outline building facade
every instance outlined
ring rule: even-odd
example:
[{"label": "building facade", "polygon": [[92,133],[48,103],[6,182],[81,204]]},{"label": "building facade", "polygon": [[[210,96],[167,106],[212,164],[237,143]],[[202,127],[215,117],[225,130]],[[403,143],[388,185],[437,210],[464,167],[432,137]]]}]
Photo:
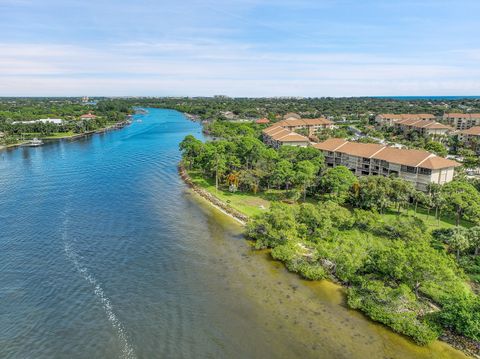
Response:
[{"label": "building facade", "polygon": [[378,175],[389,176],[391,175],[400,177],[412,183],[417,190],[426,191],[430,183],[444,184],[453,180],[454,172],[455,167],[461,166],[458,162],[446,159],[435,155],[425,151],[415,150],[400,149],[377,144],[367,144],[350,142],[343,139],[337,139],[333,138],[320,143],[312,145],[324,153],[326,166],[333,167],[340,165],[347,167],[357,176]]},{"label": "building facade", "polygon": [[476,126],[480,126],[480,113],[463,114],[461,113],[448,113],[443,115],[443,120],[448,123],[452,126],[457,130],[466,130]]},{"label": "building facade", "polygon": [[458,137],[459,141],[463,142],[465,145],[478,153],[480,152],[480,126],[476,126],[470,128],[466,130],[463,130],[458,133]]},{"label": "building facade", "polygon": [[408,119],[404,120],[400,120],[395,122],[393,126],[396,130],[403,134],[407,134],[411,133],[416,132],[421,135],[427,137],[444,137],[450,133],[454,129],[452,127],[445,125],[433,120],[421,120]]},{"label": "building facade", "polygon": [[289,130],[277,125],[274,125],[262,131],[263,142],[268,145],[272,147],[277,148],[284,145],[306,147],[310,145],[310,140],[306,137]]},{"label": "building facade", "polygon": [[309,136],[315,134],[318,130],[323,129],[330,129],[334,127],[333,122],[325,118],[305,119],[290,118],[285,120],[280,121],[275,124],[291,131],[296,131],[304,129],[308,130],[307,131]]},{"label": "building facade", "polygon": [[433,121],[436,119],[434,115],[430,114],[378,114],[375,118],[375,122],[378,127],[389,127],[393,126],[396,122],[404,120],[428,120]]}]

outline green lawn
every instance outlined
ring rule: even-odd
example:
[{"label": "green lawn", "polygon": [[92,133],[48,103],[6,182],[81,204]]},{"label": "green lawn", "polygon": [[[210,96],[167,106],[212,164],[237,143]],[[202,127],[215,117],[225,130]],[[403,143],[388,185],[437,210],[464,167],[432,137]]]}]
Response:
[{"label": "green lawn", "polygon": [[[255,194],[251,192],[240,192],[232,193],[221,188],[215,190],[215,184],[213,179],[205,179],[198,171],[188,171],[193,182],[211,193],[221,200],[227,203],[235,209],[250,217],[265,212],[269,207],[271,202],[279,198],[284,191],[280,191],[272,190],[267,193],[263,192]],[[425,208],[417,208],[417,216],[423,220],[430,230],[441,228],[447,228],[455,226],[455,219],[444,215],[438,222],[434,217],[434,210],[430,210],[430,216]],[[381,216],[386,220],[393,220],[397,215],[395,210],[390,210]],[[472,226],[472,223],[462,220],[461,225],[468,228]],[[415,214],[411,207],[408,211],[403,210],[403,214],[407,213],[411,215]],[[314,203],[317,202],[311,198],[307,198],[307,202]]]},{"label": "green lawn", "polygon": [[194,171],[189,171],[189,174],[193,182],[197,185],[207,190],[221,200],[227,203],[232,207],[242,213],[250,217],[263,212],[268,209],[270,205],[270,201],[258,194],[239,192],[233,193],[220,189],[216,191],[214,180],[210,179],[205,179],[198,173]]},{"label": "green lawn", "polygon": [[43,136],[40,138],[45,139],[54,139],[70,137],[77,135],[77,134],[72,131],[67,131],[69,132],[60,132],[54,133],[48,136]]}]

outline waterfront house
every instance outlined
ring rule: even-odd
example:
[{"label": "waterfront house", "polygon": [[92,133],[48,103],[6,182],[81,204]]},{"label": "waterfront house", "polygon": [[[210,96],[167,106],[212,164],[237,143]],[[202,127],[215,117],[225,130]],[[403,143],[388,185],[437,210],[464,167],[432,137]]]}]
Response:
[{"label": "waterfront house", "polygon": [[284,128],[278,125],[273,125],[262,131],[262,137],[264,143],[275,148],[285,145],[295,146],[306,147],[310,145],[310,140],[304,136]]},{"label": "waterfront house", "polygon": [[472,113],[468,114],[458,113],[447,113],[443,115],[443,120],[453,126],[457,130],[466,130],[476,126],[480,126],[480,113]]},{"label": "waterfront house", "polygon": [[454,173],[454,169],[460,165],[458,162],[446,159],[425,151],[394,148],[379,144],[372,144],[356,143],[337,138],[332,138],[320,143],[312,145],[324,153],[326,166],[331,167],[342,165],[348,168],[357,176],[376,175],[390,176],[391,175],[400,177],[412,183],[416,189],[423,191],[427,190],[428,184],[432,183],[443,184],[452,181]]},{"label": "waterfront house", "polygon": [[435,120],[435,116],[431,114],[380,114],[375,117],[375,122],[377,127],[392,127],[396,122],[404,120],[431,120],[431,121]]}]

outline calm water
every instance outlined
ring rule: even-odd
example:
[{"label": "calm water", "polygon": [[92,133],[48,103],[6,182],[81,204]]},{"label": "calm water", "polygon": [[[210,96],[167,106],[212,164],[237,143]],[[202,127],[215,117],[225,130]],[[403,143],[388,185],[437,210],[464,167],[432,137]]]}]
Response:
[{"label": "calm water", "polygon": [[266,253],[252,251],[241,235],[241,227],[192,196],[178,178],[176,168],[179,158],[178,143],[188,133],[200,136],[200,128],[175,111],[150,109],[148,114],[135,117],[142,120],[122,130],[71,142],[56,142],[37,148],[23,148],[0,153],[0,358],[361,358],[461,358],[461,354],[438,342],[429,348],[420,348],[345,307],[342,290],[329,282],[307,283],[286,272],[281,264],[270,261]]}]

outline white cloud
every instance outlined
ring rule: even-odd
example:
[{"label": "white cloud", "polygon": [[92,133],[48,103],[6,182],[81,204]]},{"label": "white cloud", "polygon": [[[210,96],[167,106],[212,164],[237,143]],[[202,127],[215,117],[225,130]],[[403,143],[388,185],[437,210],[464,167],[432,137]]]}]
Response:
[{"label": "white cloud", "polygon": [[193,41],[137,42],[123,43],[102,48],[67,45],[37,44],[0,44],[0,95],[56,95],[60,96],[85,94],[94,95],[208,95],[223,93],[235,96],[334,96],[377,95],[480,94],[480,71],[477,66],[464,63],[455,56],[455,62],[444,61],[453,53],[432,54],[428,57],[381,57],[370,54],[346,53],[326,53],[322,54],[300,53],[295,54],[266,52],[248,44],[235,45],[206,39]]}]

